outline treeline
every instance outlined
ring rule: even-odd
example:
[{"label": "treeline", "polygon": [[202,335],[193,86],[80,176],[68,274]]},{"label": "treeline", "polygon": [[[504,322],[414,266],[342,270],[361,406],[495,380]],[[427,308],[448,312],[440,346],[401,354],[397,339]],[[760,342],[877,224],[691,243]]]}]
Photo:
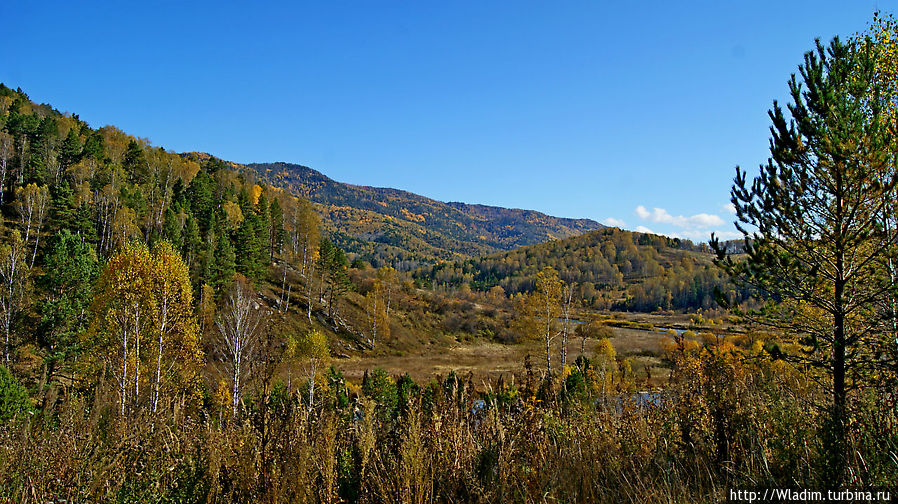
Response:
[{"label": "treeline", "polygon": [[474,290],[487,291],[499,285],[506,294],[526,293],[535,290],[538,273],[548,267],[556,271],[563,282],[574,285],[575,295],[586,306],[603,309],[621,309],[643,311],[708,308],[716,306],[716,295],[721,292],[737,302],[746,299],[749,293],[730,284],[723,271],[713,265],[709,247],[705,244],[695,245],[690,241],[611,228],[606,229],[563,240],[544,243],[462,262],[437,264],[420,268],[415,274],[419,281],[435,286],[458,287],[465,284]]},{"label": "treeline", "polygon": [[172,243],[182,254],[196,288],[204,284],[219,287],[234,269],[252,279],[260,279],[271,256],[281,249],[298,213],[304,210],[298,200],[274,188],[257,186],[251,174],[238,173],[216,158],[178,155],[126,134],[111,125],[94,130],[76,115],[64,115],[48,106],[33,104],[24,93],[0,85],[0,202],[9,221],[22,221],[21,233],[34,253],[28,265],[33,265],[41,250],[40,238],[65,229],[80,237],[104,257],[130,240],[139,239],[150,244],[163,239]]},{"label": "treeline", "polygon": [[174,154],[110,126],[93,129],[76,115],[63,114],[49,106],[34,104],[24,92],[0,85],[0,253],[0,330],[3,347],[3,364],[14,370],[16,362],[33,371],[42,361],[50,377],[57,363],[74,358],[83,347],[83,335],[98,306],[100,271],[130,243],[142,243],[149,250],[165,243],[184,265],[196,318],[204,308],[213,313],[237,275],[256,285],[279,284],[273,303],[284,314],[293,299],[304,296],[309,319],[314,308],[333,314],[334,299],[348,288],[348,260],[341,250],[320,236],[318,215],[310,203],[273,187],[256,184],[252,172],[242,173],[212,156]]}]

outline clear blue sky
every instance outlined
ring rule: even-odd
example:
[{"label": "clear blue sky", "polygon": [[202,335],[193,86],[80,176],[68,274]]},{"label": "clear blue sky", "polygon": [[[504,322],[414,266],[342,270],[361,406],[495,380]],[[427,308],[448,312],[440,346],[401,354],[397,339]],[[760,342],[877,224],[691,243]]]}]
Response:
[{"label": "clear blue sky", "polygon": [[894,13],[897,1],[813,1],[603,2],[545,1],[399,2],[360,1],[284,2],[122,2],[97,5],[90,2],[36,2],[11,0],[0,3],[4,45],[0,55],[0,82],[25,90],[33,99],[78,114],[95,128],[110,123],[172,151],[206,151],[236,162],[288,161],[308,165],[339,181],[401,188],[438,199],[534,209],[558,216],[581,217],[703,240],[711,230],[733,231],[725,206],[736,164],[755,170],[767,158],[768,111],[773,99],[786,97],[786,82],[816,38],[846,37],[866,27],[876,9]]}]

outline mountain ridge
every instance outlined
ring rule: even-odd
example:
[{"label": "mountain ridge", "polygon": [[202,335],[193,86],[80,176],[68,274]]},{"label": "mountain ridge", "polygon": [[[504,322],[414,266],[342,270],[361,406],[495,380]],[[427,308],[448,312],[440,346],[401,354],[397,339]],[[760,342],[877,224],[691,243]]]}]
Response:
[{"label": "mountain ridge", "polygon": [[376,260],[384,251],[369,243],[385,244],[406,252],[405,259],[429,262],[479,256],[558,239],[562,239],[605,228],[602,224],[592,220],[555,217],[538,211],[458,202],[445,202],[400,189],[350,184],[337,181],[308,166],[284,162],[250,163],[243,166],[253,171],[260,181],[283,188],[316,204],[325,222],[325,228],[335,236],[339,244],[351,251]]}]

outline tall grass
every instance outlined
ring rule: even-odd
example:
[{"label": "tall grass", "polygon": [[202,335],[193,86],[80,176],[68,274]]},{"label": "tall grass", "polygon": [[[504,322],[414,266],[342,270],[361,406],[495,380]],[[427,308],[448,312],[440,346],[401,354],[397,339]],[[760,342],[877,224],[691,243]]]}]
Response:
[{"label": "tall grass", "polygon": [[[113,407],[115,398],[104,389],[63,396],[56,406],[0,427],[0,501],[19,502],[282,502],[718,502],[734,487],[826,485],[819,419],[826,416],[814,406],[823,394],[809,379],[766,365],[706,352],[677,362],[670,387],[650,402],[634,393],[637,385],[620,376],[603,397],[589,361],[583,360],[552,381],[537,378],[531,373],[479,387],[455,374],[424,384],[373,372],[355,392],[332,369],[321,401],[309,412],[303,390],[289,390],[281,384],[270,384],[249,397],[236,419],[221,413],[211,400],[199,408],[170,402],[158,416],[142,410],[121,418]],[[894,412],[879,393],[856,396],[848,485],[895,485],[898,481],[898,443]]]}]

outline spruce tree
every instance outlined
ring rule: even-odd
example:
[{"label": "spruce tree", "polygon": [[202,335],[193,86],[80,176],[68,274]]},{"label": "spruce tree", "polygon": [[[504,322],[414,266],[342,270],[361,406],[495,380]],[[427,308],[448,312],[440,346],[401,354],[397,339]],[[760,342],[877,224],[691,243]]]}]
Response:
[{"label": "spruce tree", "polygon": [[278,199],[273,197],[269,209],[270,221],[269,252],[270,259],[274,257],[275,253],[279,252],[284,240],[285,234],[283,212]]},{"label": "spruce tree", "polygon": [[230,284],[236,271],[235,264],[235,252],[230,240],[225,233],[219,233],[211,260],[209,271],[209,279],[205,282],[215,287],[220,292],[228,285]]},{"label": "spruce tree", "polygon": [[75,164],[79,162],[82,151],[82,145],[78,134],[75,128],[71,128],[69,131],[67,136],[63,143],[59,158],[60,165],[63,171]]}]

